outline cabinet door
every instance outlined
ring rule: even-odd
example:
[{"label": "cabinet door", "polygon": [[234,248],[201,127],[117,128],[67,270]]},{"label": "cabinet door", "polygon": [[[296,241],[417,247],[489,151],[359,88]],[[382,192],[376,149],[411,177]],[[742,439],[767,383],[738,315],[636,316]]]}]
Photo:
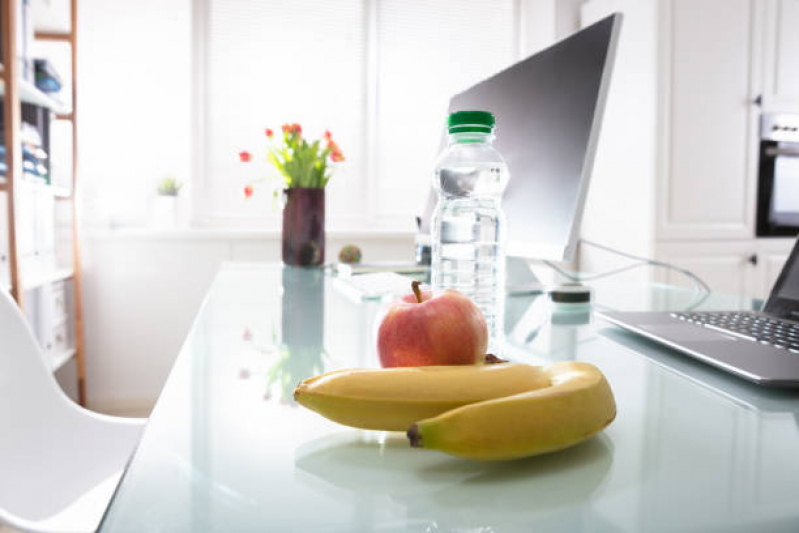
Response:
[{"label": "cabinet door", "polygon": [[765,54],[765,80],[766,102],[773,102],[777,107],[787,101],[796,104],[799,94],[799,33],[797,29],[799,25],[799,0],[768,0],[765,28],[766,49]]},{"label": "cabinet door", "polygon": [[[702,279],[715,292],[746,296],[756,296],[760,286],[757,282],[757,268],[751,259],[757,253],[755,241],[703,242],[658,244],[656,254],[657,258],[689,271]],[[677,271],[662,268],[657,271],[655,279],[672,285],[683,286],[694,286],[689,278]]]},{"label": "cabinet door", "polygon": [[758,266],[758,292],[755,296],[765,299],[770,292],[790,254],[795,241],[795,239],[787,238],[781,238],[777,239],[760,239],[757,246]]},{"label": "cabinet door", "polygon": [[660,51],[661,81],[660,167],[658,190],[658,239],[740,239],[753,237],[754,202],[757,159],[757,109],[753,102],[753,91],[750,74],[756,70],[758,55],[752,52],[759,47],[757,24],[763,7],[754,0],[675,0],[661,2],[661,30]]}]

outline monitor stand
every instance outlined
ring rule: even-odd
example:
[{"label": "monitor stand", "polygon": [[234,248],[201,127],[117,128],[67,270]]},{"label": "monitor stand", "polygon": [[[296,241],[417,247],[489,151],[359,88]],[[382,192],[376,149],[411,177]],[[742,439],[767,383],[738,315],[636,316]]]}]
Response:
[{"label": "monitor stand", "polygon": [[518,257],[508,256],[506,259],[506,293],[512,296],[516,295],[537,294],[543,292],[543,285],[539,279],[532,270],[527,259]]}]

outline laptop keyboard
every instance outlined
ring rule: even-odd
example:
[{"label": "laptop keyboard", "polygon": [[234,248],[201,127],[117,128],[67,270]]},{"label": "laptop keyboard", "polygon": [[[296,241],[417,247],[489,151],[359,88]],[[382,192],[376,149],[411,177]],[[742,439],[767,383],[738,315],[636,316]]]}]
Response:
[{"label": "laptop keyboard", "polygon": [[768,345],[795,353],[799,353],[799,324],[749,312],[682,312],[680,313],[670,313],[673,317],[711,329],[730,334],[738,337]]}]

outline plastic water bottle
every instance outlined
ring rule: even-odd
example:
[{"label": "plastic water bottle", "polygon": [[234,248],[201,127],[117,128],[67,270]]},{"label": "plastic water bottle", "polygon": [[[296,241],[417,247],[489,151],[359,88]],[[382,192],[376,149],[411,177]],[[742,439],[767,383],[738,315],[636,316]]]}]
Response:
[{"label": "plastic water bottle", "polygon": [[505,267],[506,222],[500,203],[503,192],[509,179],[507,163],[493,145],[495,119],[491,113],[484,111],[458,111],[448,117],[448,145],[437,160],[433,184],[439,198],[431,223],[432,237],[431,281],[434,290],[455,289],[470,296],[484,313],[489,331],[489,352],[498,355],[502,353],[504,342]]}]

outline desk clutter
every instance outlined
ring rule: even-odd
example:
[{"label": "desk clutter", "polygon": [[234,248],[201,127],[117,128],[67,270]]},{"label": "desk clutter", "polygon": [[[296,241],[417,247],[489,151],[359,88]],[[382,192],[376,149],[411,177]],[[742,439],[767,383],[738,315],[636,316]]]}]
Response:
[{"label": "desk clutter", "polygon": [[335,286],[343,293],[357,300],[378,300],[393,296],[400,296],[408,293],[408,288],[413,278],[393,272],[374,272],[371,273],[335,277]]}]

